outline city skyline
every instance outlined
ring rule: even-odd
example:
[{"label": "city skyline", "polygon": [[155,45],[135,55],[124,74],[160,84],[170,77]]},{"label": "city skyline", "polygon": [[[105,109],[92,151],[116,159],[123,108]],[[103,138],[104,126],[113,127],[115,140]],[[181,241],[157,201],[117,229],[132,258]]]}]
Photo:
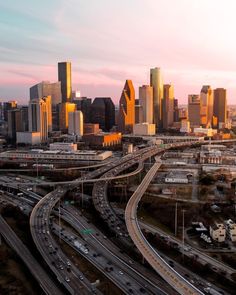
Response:
[{"label": "city skyline", "polygon": [[[110,96],[117,105],[125,79],[131,79],[137,92],[138,87],[149,82],[149,70],[153,67],[161,67],[166,85],[170,83],[174,85],[176,97],[182,103],[187,103],[188,94],[199,93],[202,85],[211,85],[212,89],[223,87],[227,89],[229,105],[233,103],[236,92],[236,58],[234,54],[236,46],[232,40],[233,31],[235,26],[234,15],[235,2],[231,1],[193,1],[180,0],[177,4],[172,1],[135,1],[114,3],[104,0],[91,5],[82,1],[69,0],[71,1],[54,1],[29,4],[25,1],[0,4],[1,26],[0,34],[2,42],[0,49],[1,68],[4,74],[0,78],[0,99],[16,99],[20,102],[26,103],[29,98],[28,88],[33,85],[44,80],[57,81],[57,70],[55,65],[58,61],[69,60],[72,64],[72,73],[73,89],[80,89],[82,94],[89,97],[104,96]],[[129,22],[123,22],[123,17],[129,17]],[[204,19],[204,24],[199,24],[198,18]]]}]

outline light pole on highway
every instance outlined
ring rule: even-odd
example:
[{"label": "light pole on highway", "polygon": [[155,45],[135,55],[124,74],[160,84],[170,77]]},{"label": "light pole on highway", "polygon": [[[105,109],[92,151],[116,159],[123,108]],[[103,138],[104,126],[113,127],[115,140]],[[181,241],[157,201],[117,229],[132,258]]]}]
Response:
[{"label": "light pole on highway", "polygon": [[183,253],[182,251],[183,255],[183,263],[184,261],[184,246],[185,232],[185,223],[184,225],[185,219],[184,220],[185,216],[185,211],[187,210],[183,209],[182,212],[183,213],[182,218],[182,246],[183,250],[182,248]]},{"label": "light pole on highway", "polygon": [[177,236],[177,229],[178,225],[177,224],[178,213],[177,212],[178,208],[178,204],[176,201],[175,210],[175,236]]}]

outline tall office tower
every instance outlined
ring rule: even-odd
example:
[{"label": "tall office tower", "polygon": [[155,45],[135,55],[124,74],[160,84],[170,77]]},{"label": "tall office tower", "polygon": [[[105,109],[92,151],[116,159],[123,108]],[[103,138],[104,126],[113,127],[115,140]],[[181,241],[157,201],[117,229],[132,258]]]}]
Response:
[{"label": "tall office tower", "polygon": [[162,111],[162,123],[163,129],[167,129],[171,127],[172,127],[174,120],[174,90],[173,85],[167,84],[165,84],[163,88],[163,92]]},{"label": "tall office tower", "polygon": [[227,119],[227,93],[226,89],[222,88],[218,88],[214,90],[214,97],[213,114],[215,118],[216,116],[217,120],[217,126],[218,128],[222,128],[225,124]]},{"label": "tall office tower", "polygon": [[17,101],[9,101],[7,102],[3,102],[3,115],[4,121],[8,122],[6,121],[8,121],[7,115],[8,117],[8,111],[13,109],[17,108]]},{"label": "tall office tower", "polygon": [[154,68],[150,70],[150,84],[153,88],[153,123],[156,124],[156,129],[161,129],[162,119],[162,109],[163,89],[163,83],[161,73],[161,69],[159,68]]},{"label": "tall office tower", "polygon": [[26,106],[22,106],[22,107],[8,111],[8,136],[11,140],[15,141],[16,139],[16,132],[23,132],[28,131],[28,107]]},{"label": "tall office tower", "polygon": [[30,99],[39,98],[46,96],[51,96],[51,103],[53,106],[58,104],[61,103],[61,83],[59,82],[51,83],[48,81],[43,81],[31,87],[30,88]]},{"label": "tall office tower", "polygon": [[119,107],[118,126],[118,130],[123,133],[131,133],[133,132],[133,128],[135,121],[135,93],[132,81],[130,80],[126,80],[125,85],[123,89],[119,103]]},{"label": "tall office tower", "polygon": [[51,111],[48,109],[49,105],[46,97],[43,98],[36,98],[29,101],[28,113],[29,123],[29,132],[40,132],[40,138],[41,142],[45,142],[48,138],[48,121],[49,115],[47,114]]},{"label": "tall office tower", "polygon": [[144,86],[139,87],[139,102],[142,107],[143,111],[143,121],[148,123],[153,124],[153,89],[151,86],[147,85],[142,85]]},{"label": "tall office tower", "polygon": [[209,126],[210,128],[212,124],[213,114],[213,92],[210,86],[208,85],[204,85],[201,90],[200,97],[200,111],[201,121],[201,125],[208,128]]},{"label": "tall office tower", "polygon": [[143,123],[145,122],[144,120],[144,116],[143,107],[139,104],[135,104],[135,124]]},{"label": "tall office tower", "polygon": [[188,95],[188,120],[189,118],[191,128],[198,127],[201,125],[200,108],[200,96],[195,94],[192,94]]},{"label": "tall office tower", "polygon": [[90,118],[90,122],[93,123],[98,123],[100,127],[103,131],[110,131],[110,130],[115,124],[115,107],[110,97],[99,97],[95,98],[91,106]]},{"label": "tall office tower", "polygon": [[16,141],[16,132],[21,131],[20,129],[21,125],[20,127],[21,120],[20,115],[20,109],[13,109],[8,111],[7,119],[8,127],[8,138],[9,138],[14,141]]},{"label": "tall office tower", "polygon": [[81,110],[83,114],[84,123],[90,123],[90,117],[91,109],[92,99],[90,98],[84,97],[79,98],[81,99],[77,99],[73,100],[73,103],[75,103],[77,107],[77,110]]},{"label": "tall office tower", "polygon": [[67,103],[61,103],[59,106],[59,126],[61,131],[66,132],[67,132],[68,128],[68,122],[69,112],[73,112],[76,111],[76,105],[73,103],[65,102]]},{"label": "tall office tower", "polygon": [[69,62],[59,62],[58,65],[58,81],[62,82],[61,83],[61,86],[62,102],[71,102],[72,95],[72,91],[71,74],[71,63]]},{"label": "tall office tower", "polygon": [[178,99],[174,99],[174,122],[179,122],[179,112],[178,103]]},{"label": "tall office tower", "polygon": [[83,136],[83,113],[80,111],[76,111],[72,112],[69,112],[68,115],[68,125],[69,125],[68,129],[68,133],[73,135],[82,136]]}]

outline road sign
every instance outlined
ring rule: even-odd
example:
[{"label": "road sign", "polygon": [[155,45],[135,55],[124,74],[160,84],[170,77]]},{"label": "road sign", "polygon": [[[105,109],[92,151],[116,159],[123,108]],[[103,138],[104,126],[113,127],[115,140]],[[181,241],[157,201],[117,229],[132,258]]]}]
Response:
[{"label": "road sign", "polygon": [[92,234],[93,233],[93,229],[85,229],[81,231],[83,234]]}]

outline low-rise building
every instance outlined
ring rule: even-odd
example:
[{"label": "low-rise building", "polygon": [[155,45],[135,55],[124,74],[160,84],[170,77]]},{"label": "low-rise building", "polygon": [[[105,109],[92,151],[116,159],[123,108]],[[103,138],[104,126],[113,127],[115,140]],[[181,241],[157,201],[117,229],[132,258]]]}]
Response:
[{"label": "low-rise building", "polygon": [[155,127],[156,129],[155,124],[151,124],[146,122],[145,123],[141,123],[137,124],[134,125],[133,134],[136,135],[155,135],[156,132]]},{"label": "low-rise building", "polygon": [[55,151],[55,150],[64,151],[76,151],[77,149],[77,144],[71,143],[59,142],[55,142],[57,143],[51,143],[49,147],[49,149]]},{"label": "low-rise building", "polygon": [[210,226],[210,235],[213,240],[219,242],[224,242],[226,237],[226,229],[224,225],[225,224],[218,223],[216,223]]},{"label": "low-rise building", "polygon": [[194,134],[199,136],[201,135],[209,137],[211,137],[216,134],[217,134],[217,129],[208,128],[196,127],[198,128],[194,128]]},{"label": "low-rise building", "polygon": [[16,150],[14,151],[11,150],[0,153],[0,161],[12,161],[12,159],[19,160],[34,161],[38,159],[43,160],[50,160],[61,161],[59,160],[68,161],[102,161],[112,156],[112,152],[110,151],[94,151],[88,150],[90,151],[84,150],[70,152],[55,150],[50,150],[52,151],[46,150],[47,151],[41,150]]},{"label": "low-rise building", "polygon": [[19,144],[33,145],[37,145],[41,143],[41,133],[39,132],[17,132],[16,135],[16,143]]},{"label": "low-rise building", "polygon": [[165,183],[180,183],[187,184],[189,181],[188,177],[188,173],[182,172],[184,173],[182,173],[178,171],[174,172],[172,171],[167,175],[166,175],[165,179]]},{"label": "low-rise building", "polygon": [[93,146],[102,147],[112,146],[121,144],[122,134],[119,132],[115,132],[111,133],[104,133],[92,134],[84,135],[83,138],[86,144]]},{"label": "low-rise building", "polygon": [[231,241],[234,242],[236,241],[236,223],[235,223],[230,219],[226,221],[225,222],[227,234]]}]

